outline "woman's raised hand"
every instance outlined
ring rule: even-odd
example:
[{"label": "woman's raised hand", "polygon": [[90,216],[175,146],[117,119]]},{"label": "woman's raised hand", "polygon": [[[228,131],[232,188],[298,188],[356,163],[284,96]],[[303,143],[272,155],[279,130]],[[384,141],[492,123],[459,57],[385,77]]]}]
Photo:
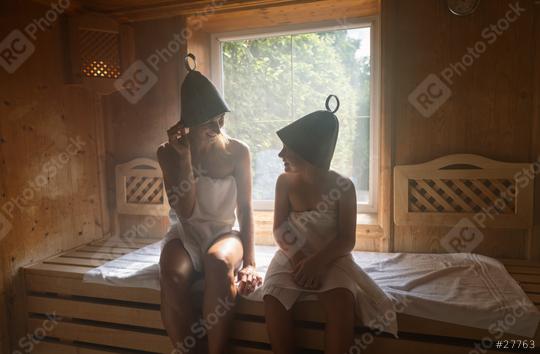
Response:
[{"label": "woman's raised hand", "polygon": [[189,132],[189,128],[185,128],[182,121],[181,121],[175,125],[167,130],[168,137],[169,141],[169,145],[183,158],[190,157],[190,147],[189,140],[187,136]]}]

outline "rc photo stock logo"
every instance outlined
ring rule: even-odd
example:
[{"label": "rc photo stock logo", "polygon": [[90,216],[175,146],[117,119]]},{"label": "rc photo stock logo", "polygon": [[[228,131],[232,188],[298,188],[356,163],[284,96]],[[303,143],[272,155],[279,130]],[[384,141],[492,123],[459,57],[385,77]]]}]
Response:
[{"label": "rc photo stock logo", "polygon": [[10,74],[14,73],[35,51],[35,45],[19,30],[13,30],[0,44],[0,65]]},{"label": "rc photo stock logo", "polygon": [[144,60],[138,60],[131,65],[114,83],[115,88],[124,96],[129,103],[135,104],[141,100],[152,88],[158,81],[157,73],[158,73],[161,65],[168,62],[175,57],[192,33],[190,29],[186,28],[181,31],[181,33],[174,34],[165,47],[156,50]]},{"label": "rc photo stock logo", "polygon": [[70,5],[70,0],[60,0],[58,3],[52,4],[50,9],[40,19],[35,19],[22,30],[16,29],[10,32],[4,39],[0,41],[0,66],[10,74],[12,74],[34,53],[36,48],[33,42],[37,41],[37,33],[47,31],[52,25]]},{"label": "rc photo stock logo", "polygon": [[434,73],[429,74],[408,96],[408,100],[411,104],[423,117],[428,118],[432,117],[452,96],[452,92],[450,88],[454,83],[455,79],[464,75],[469,68],[488,50],[489,46],[493,45],[497,40],[501,36],[510,28],[511,24],[518,20],[525,11],[519,1],[510,5],[504,16],[481,31],[481,38],[465,50],[468,51],[456,62],[451,64],[442,70],[438,75]]},{"label": "rc photo stock logo", "polygon": [[304,233],[298,232],[292,228],[289,221],[284,221],[274,232],[275,239],[279,246],[285,253],[288,257],[279,258],[279,257],[275,259],[282,265],[285,265],[291,259],[303,248],[306,243],[306,239]]},{"label": "rc photo stock logo", "polygon": [[139,60],[134,63],[115,81],[114,85],[126,99],[129,103],[134,104],[141,100],[148,91],[157,83],[158,79],[157,75],[141,60]]},{"label": "rc photo stock logo", "polygon": [[409,96],[409,102],[426,118],[430,117],[451,97],[452,93],[451,89],[435,74],[430,74]]},{"label": "rc photo stock logo", "polygon": [[483,241],[484,235],[476,225],[469,218],[463,218],[440,240],[441,244],[443,248],[452,253],[470,253]]}]

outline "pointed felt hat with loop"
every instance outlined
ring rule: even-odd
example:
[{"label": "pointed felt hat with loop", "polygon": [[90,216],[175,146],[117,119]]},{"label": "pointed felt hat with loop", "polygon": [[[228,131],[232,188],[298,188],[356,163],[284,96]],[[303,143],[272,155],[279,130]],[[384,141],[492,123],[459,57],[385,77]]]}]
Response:
[{"label": "pointed felt hat with loop", "polygon": [[[186,128],[190,128],[206,122],[226,112],[230,112],[230,109],[212,82],[199,72],[195,70],[196,68],[195,56],[190,53],[185,57],[185,63],[188,73],[181,86],[181,120]],[[194,63],[193,69],[189,63],[190,57]]]},{"label": "pointed felt hat with loop", "polygon": [[[339,129],[339,123],[335,114],[339,108],[340,103],[338,97],[334,95],[329,95],[326,101],[326,110],[315,111],[297,120],[278,131],[277,134],[284,144],[305,160],[317,167],[325,170],[329,169],[336,145]],[[335,98],[336,102],[336,108],[332,111],[329,106],[331,98]]]}]

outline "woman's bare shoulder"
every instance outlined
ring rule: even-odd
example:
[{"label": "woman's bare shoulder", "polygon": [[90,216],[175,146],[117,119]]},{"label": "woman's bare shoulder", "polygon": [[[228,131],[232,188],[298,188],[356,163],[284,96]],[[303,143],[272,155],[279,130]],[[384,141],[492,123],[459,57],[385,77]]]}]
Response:
[{"label": "woman's bare shoulder", "polygon": [[234,138],[228,138],[227,150],[228,150],[230,154],[231,154],[237,159],[241,160],[246,158],[250,158],[250,150],[248,145],[242,141]]}]

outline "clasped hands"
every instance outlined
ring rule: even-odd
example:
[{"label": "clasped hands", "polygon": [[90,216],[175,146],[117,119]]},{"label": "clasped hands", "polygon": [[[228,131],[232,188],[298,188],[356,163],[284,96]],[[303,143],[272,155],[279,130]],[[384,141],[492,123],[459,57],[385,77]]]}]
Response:
[{"label": "clasped hands", "polygon": [[290,260],[293,267],[293,272],[292,274],[294,282],[299,286],[305,289],[315,290],[321,287],[322,283],[322,279],[324,272],[324,264],[319,259],[317,255],[306,256],[302,251],[298,251]]},{"label": "clasped hands", "polygon": [[237,278],[238,279],[237,286],[238,290],[241,295],[248,295],[256,290],[260,286],[262,285],[262,278],[258,272],[256,271],[255,267],[251,265],[246,265],[242,269],[238,271]]}]

